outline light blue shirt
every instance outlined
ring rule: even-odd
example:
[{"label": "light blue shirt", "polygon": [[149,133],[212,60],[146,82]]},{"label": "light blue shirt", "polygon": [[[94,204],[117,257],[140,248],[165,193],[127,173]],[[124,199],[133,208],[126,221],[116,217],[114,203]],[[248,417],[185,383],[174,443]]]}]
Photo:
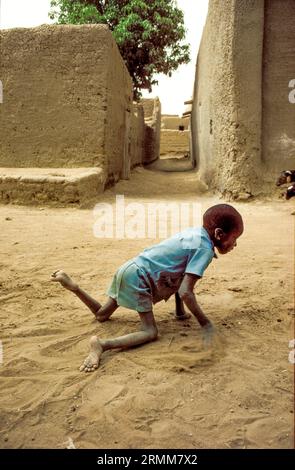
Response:
[{"label": "light blue shirt", "polygon": [[169,297],[179,289],[184,274],[189,273],[202,277],[206,269],[215,256],[214,246],[206,230],[202,227],[196,228],[189,228],[157,244],[146,249],[133,260],[143,272],[151,287],[153,296],[156,302],[163,299],[167,300]]}]

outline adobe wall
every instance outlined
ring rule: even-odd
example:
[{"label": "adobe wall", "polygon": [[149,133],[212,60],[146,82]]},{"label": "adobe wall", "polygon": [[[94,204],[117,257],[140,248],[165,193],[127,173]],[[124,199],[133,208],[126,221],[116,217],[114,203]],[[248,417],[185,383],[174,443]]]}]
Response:
[{"label": "adobe wall", "polygon": [[125,174],[129,173],[131,165],[129,151],[129,145],[131,121],[133,88],[131,78],[119,51],[119,50],[109,31],[111,39],[107,53],[108,55],[108,67],[106,79],[106,111],[105,132],[105,150],[106,162],[108,166],[108,174],[112,179],[117,180],[124,176],[124,165],[125,167]]},{"label": "adobe wall", "polygon": [[108,175],[120,173],[122,164],[122,149],[128,137],[126,130],[126,113],[130,112],[132,89],[131,79],[110,32],[106,25],[86,25],[78,26],[68,25],[50,26],[46,25],[37,28],[4,30],[0,31],[1,48],[0,77],[3,83],[4,97],[0,117],[0,167],[44,167],[49,168],[102,167]]},{"label": "adobe wall", "polygon": [[140,102],[143,107],[144,111],[144,115],[146,119],[151,118],[153,117],[154,109],[154,99],[152,98],[150,99],[146,98],[142,98]]},{"label": "adobe wall", "polygon": [[207,20],[202,39],[197,62],[192,118],[192,132],[194,155],[202,177],[211,189],[216,189],[225,196],[236,198],[246,198],[260,191],[258,170],[261,154],[261,101],[263,28],[264,14],[264,2],[260,0],[227,0],[223,2],[216,0],[210,0]]},{"label": "adobe wall", "polygon": [[295,104],[290,103],[288,97],[290,90],[288,86],[290,80],[295,78],[295,6],[293,0],[265,0],[264,40],[263,63],[263,88],[262,149],[262,161],[271,182],[281,170],[295,168]]},{"label": "adobe wall", "polygon": [[293,0],[226,0],[222,2],[210,0],[208,15],[197,60],[192,119],[192,141],[193,157],[196,161],[202,177],[211,188],[230,198],[246,199],[253,195],[273,193],[274,189],[274,182],[279,172],[285,169],[293,169],[295,165],[295,105],[290,103],[288,97],[290,92],[289,81],[295,78],[295,9]]},{"label": "adobe wall", "polygon": [[165,129],[161,129],[160,153],[160,155],[184,155],[189,153],[189,136],[190,132],[187,130],[182,131]]},{"label": "adobe wall", "polygon": [[161,128],[164,129],[175,130],[179,130],[179,127],[182,126],[184,130],[188,130],[189,128],[190,118],[188,117],[180,117],[176,115],[162,115],[161,122]]},{"label": "adobe wall", "polygon": [[157,98],[151,99],[146,99],[140,100],[144,110],[145,128],[145,135],[144,148],[143,163],[147,164],[159,158],[160,152],[160,145],[161,123],[161,104],[159,98],[155,97]]},{"label": "adobe wall", "polygon": [[130,148],[131,168],[136,166],[142,164],[143,155],[144,151],[144,136],[145,130],[144,115],[143,106],[138,103],[133,103],[132,112],[131,123],[130,144]]}]

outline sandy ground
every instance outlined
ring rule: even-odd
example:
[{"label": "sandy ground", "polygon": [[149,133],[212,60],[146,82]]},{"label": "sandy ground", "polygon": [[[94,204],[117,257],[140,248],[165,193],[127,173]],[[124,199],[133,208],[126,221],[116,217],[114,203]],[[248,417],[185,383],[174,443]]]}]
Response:
[{"label": "sandy ground", "polygon": [[[293,448],[293,366],[288,362],[289,342],[294,336],[293,324],[294,234],[294,201],[276,201],[235,204],[244,217],[246,230],[234,251],[213,261],[196,290],[200,304],[218,328],[220,339],[218,345],[210,350],[204,350],[201,340],[200,329],[193,318],[182,323],[176,322],[171,314],[174,307],[173,299],[156,305],[155,312],[160,334],[159,341],[132,350],[104,353],[99,370],[91,374],[79,373],[78,369],[88,350],[88,338],[95,333],[104,338],[135,331],[138,325],[137,313],[120,308],[108,323],[97,324],[87,309],[72,294],[49,282],[49,273],[59,268],[65,269],[86,290],[100,300],[105,300],[105,292],[114,272],[120,264],[157,240],[133,240],[99,239],[93,236],[94,217],[91,210],[37,208],[0,206],[1,239],[0,304],[0,319],[3,362],[0,366],[0,448],[66,448],[70,438],[77,448],[262,448]],[[204,210],[219,199],[196,194],[196,177],[194,173],[166,173],[137,169],[133,173],[131,182],[122,182],[104,194],[104,201],[113,203],[115,194],[124,194],[128,202],[150,202],[155,200],[198,201]]]}]

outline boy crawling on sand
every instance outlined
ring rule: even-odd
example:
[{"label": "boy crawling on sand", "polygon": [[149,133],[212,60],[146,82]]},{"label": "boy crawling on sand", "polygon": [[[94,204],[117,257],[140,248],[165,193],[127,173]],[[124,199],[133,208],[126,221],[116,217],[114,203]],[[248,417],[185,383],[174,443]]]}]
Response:
[{"label": "boy crawling on sand", "polygon": [[205,340],[210,342],[214,331],[213,325],[203,312],[197,302],[193,291],[196,283],[202,276],[209,264],[216,255],[214,250],[215,246],[220,254],[226,254],[237,245],[236,240],[243,232],[243,221],[241,215],[232,206],[225,204],[218,204],[208,209],[203,215],[203,226],[198,228],[189,228],[158,244],[146,249],[136,257],[122,265],[115,274],[108,291],[109,300],[103,306],[87,294],[63,271],[55,271],[51,277],[52,281],[60,282],[63,287],[73,292],[92,312],[100,323],[109,319],[116,309],[121,306],[137,311],[140,317],[141,323],[140,331],[115,338],[103,340],[94,335],[90,341],[90,353],[81,367],[81,371],[91,372],[98,367],[101,355],[105,351],[111,349],[132,347],[155,340],[158,334],[153,312],[153,305],[161,300],[166,300],[174,293],[176,297],[176,317],[180,319],[188,318],[183,306],[183,302],[196,318],[202,328]]}]

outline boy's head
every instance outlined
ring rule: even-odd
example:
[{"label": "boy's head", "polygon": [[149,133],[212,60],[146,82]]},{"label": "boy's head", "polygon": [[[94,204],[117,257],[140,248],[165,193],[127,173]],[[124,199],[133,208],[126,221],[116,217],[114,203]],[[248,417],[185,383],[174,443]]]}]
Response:
[{"label": "boy's head", "polygon": [[242,234],[244,229],[242,217],[235,208],[227,204],[219,204],[211,207],[203,214],[203,225],[220,254],[225,254],[232,250],[236,245],[237,238]]}]

